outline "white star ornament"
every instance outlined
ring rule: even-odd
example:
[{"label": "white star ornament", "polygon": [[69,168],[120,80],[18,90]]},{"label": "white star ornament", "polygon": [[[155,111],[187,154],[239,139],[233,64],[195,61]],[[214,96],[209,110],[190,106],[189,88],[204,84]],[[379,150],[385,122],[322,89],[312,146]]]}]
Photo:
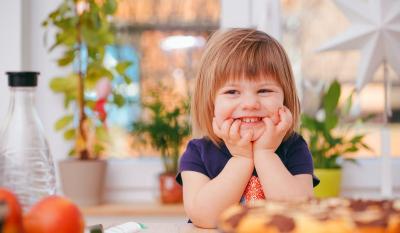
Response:
[{"label": "white star ornament", "polygon": [[344,12],[346,17],[350,20],[351,24],[350,28],[341,35],[338,36],[319,48],[318,51],[335,50],[346,50],[361,49],[361,63],[358,70],[356,86],[359,91],[368,83],[372,80],[375,72],[384,61],[392,67],[395,72],[400,76],[400,0],[370,0],[366,2],[358,0],[335,0],[336,5]]}]

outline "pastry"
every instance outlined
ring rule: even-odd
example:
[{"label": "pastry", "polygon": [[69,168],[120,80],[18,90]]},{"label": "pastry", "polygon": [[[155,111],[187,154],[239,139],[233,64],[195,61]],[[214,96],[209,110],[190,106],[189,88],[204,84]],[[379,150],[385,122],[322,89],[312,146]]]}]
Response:
[{"label": "pastry", "polygon": [[229,233],[335,233],[395,233],[400,233],[400,200],[383,200],[379,201],[336,198],[331,198],[327,199],[313,199],[305,201],[295,202],[258,201],[244,205],[236,205],[229,208],[222,213],[219,223],[219,228],[222,232]]}]

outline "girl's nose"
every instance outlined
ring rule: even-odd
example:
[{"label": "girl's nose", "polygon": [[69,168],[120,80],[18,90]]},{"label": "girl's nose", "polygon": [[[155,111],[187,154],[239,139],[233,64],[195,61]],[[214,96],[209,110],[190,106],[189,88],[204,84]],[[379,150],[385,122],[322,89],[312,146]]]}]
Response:
[{"label": "girl's nose", "polygon": [[243,96],[242,102],[242,106],[243,110],[250,110],[259,109],[261,105],[259,100],[257,96],[251,95],[245,95],[247,96]]}]

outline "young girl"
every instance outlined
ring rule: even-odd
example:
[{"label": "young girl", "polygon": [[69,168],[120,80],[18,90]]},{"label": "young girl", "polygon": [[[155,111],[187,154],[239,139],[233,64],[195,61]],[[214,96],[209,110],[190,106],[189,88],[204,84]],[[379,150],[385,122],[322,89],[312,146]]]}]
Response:
[{"label": "young girl", "polygon": [[192,124],[194,134],[201,138],[190,141],[180,161],[180,171],[176,180],[183,185],[184,205],[186,213],[195,225],[205,228],[214,228],[221,212],[229,206],[239,202],[244,202],[264,198],[286,200],[313,197],[313,186],[319,182],[313,175],[313,167],[312,158],[306,143],[301,136],[294,132],[299,120],[300,108],[289,60],[282,46],[274,39],[263,32],[251,29],[232,29],[216,32],[209,40],[201,61],[192,99]]}]

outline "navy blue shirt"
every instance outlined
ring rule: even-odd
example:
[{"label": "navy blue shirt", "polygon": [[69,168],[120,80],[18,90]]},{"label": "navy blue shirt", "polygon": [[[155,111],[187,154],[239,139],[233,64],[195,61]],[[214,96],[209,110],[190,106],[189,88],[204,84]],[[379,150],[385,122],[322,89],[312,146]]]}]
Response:
[{"label": "navy blue shirt", "polygon": [[[185,151],[180,160],[179,172],[176,178],[177,182],[182,185],[181,172],[184,171],[193,171],[201,173],[212,179],[216,177],[223,169],[228,161],[232,156],[224,143],[219,148],[210,140],[206,138],[202,138],[200,139],[194,139],[189,142]],[[309,174],[313,176],[313,183],[314,187],[319,184],[319,179],[313,175],[313,164],[312,157],[307,145],[302,136],[296,133],[295,133],[277,147],[276,153],[279,157],[285,166],[292,175],[305,174]],[[253,175],[258,176],[254,168]]]}]

